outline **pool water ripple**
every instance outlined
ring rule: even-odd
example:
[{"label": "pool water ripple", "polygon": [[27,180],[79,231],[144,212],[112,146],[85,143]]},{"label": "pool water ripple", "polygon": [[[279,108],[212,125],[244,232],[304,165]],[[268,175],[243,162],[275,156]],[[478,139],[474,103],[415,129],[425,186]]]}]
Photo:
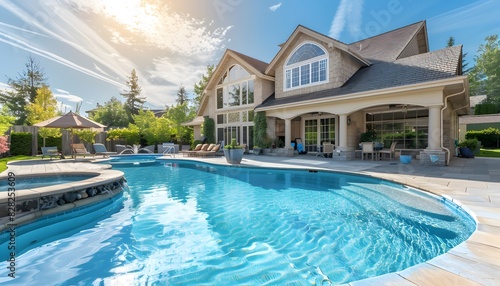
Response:
[{"label": "pool water ripple", "polygon": [[[467,238],[475,228],[473,221],[454,207],[434,197],[379,180],[357,176],[345,176],[332,173],[229,168],[182,162],[174,164],[135,168],[123,168],[131,190],[125,197],[124,207],[112,216],[99,222],[97,227],[47,245],[33,249],[18,259],[49,261],[41,256],[50,254],[56,261],[63,261],[74,250],[74,242],[80,242],[79,258],[72,261],[62,285],[83,284],[109,284],[132,285],[143,284],[166,285],[186,285],[203,284],[224,285],[247,284],[255,285],[296,284],[340,284],[403,269],[443,253]],[[25,266],[30,275],[46,277],[46,267]]]}]

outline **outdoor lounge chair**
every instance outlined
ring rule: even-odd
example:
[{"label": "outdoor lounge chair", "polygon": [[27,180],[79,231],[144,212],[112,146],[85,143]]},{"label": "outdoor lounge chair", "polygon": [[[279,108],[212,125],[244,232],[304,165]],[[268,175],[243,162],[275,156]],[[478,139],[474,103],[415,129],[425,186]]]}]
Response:
[{"label": "outdoor lounge chair", "polygon": [[209,145],[210,144],[197,144],[194,149],[195,150],[185,151],[180,152],[183,153],[184,156],[195,156],[196,153],[200,151],[206,151],[208,149]]},{"label": "outdoor lounge chair", "polygon": [[103,157],[108,157],[111,155],[116,155],[117,153],[115,152],[107,151],[106,147],[103,144],[99,143],[94,143],[93,146],[95,151],[95,155],[103,155]]},{"label": "outdoor lounge chair", "polygon": [[78,144],[71,144],[71,147],[73,151],[73,154],[71,154],[75,157],[77,156],[81,156],[85,157],[88,156],[92,156],[94,155],[89,152],[88,152],[84,144],[80,143],[76,143]]},{"label": "outdoor lounge chair", "polygon": [[215,156],[217,155],[220,148],[220,144],[212,144],[210,145],[214,145],[211,149],[209,145],[209,147],[206,151],[200,150],[193,154],[196,156],[204,157],[209,156]]},{"label": "outdoor lounge chair", "polygon": [[44,157],[48,157],[51,159],[54,157],[58,157],[62,159],[64,159],[64,157],[60,151],[59,152],[56,146],[52,146],[50,147],[41,147],[42,153],[42,161]]}]

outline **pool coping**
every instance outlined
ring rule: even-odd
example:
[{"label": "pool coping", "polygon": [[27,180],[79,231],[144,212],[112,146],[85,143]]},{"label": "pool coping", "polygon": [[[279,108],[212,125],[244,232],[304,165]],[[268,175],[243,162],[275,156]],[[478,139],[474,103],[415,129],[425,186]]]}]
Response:
[{"label": "pool coping", "polygon": [[[8,169],[0,174],[0,181],[12,177],[16,180],[20,178],[40,177],[63,176],[70,176],[74,175],[89,176],[87,179],[48,186],[33,188],[15,189],[15,192],[0,192],[0,206],[7,208],[7,204],[15,202],[17,206],[20,202],[36,200],[38,209],[18,212],[16,212],[15,218],[8,215],[0,217],[0,232],[9,229],[13,226],[20,226],[45,216],[62,212],[66,212],[72,209],[102,201],[114,197],[123,191],[121,188],[115,188],[110,194],[109,192],[76,200],[71,203],[67,202],[63,205],[57,205],[54,207],[44,209],[40,209],[40,198],[56,195],[61,195],[65,193],[71,193],[84,192],[89,188],[105,186],[124,179],[124,172],[113,170],[107,165],[103,165],[96,168],[83,168],[79,170],[59,168],[53,171],[37,172],[19,172],[11,170],[8,164]],[[31,161],[34,163],[42,164],[38,161]],[[30,166],[28,163],[23,166]]]},{"label": "pool coping", "polygon": [[[384,173],[373,171],[368,168],[355,172],[346,171],[345,164],[354,164],[347,161],[335,167],[320,167],[313,165],[319,158],[312,158],[310,166],[298,165],[291,165],[282,158],[257,158],[266,156],[245,156],[241,166],[295,169],[311,169],[333,171],[355,174],[363,174],[416,188],[444,197],[460,206],[474,217],[477,224],[476,230],[468,239],[449,251],[430,260],[399,271],[357,281],[349,282],[344,285],[490,285],[500,285],[500,182],[491,182],[478,180],[472,181],[467,179],[451,178],[427,177],[410,173]],[[182,160],[229,166],[224,157],[206,158],[191,157],[187,158],[173,158],[167,157],[161,159],[176,161]],[[365,166],[374,166],[373,169],[380,168],[377,164],[366,162]]]}]

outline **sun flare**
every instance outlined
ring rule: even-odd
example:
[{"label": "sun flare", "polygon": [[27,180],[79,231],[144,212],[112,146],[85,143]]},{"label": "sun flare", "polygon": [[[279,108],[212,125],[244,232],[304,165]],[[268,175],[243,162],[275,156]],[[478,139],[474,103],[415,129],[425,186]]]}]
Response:
[{"label": "sun flare", "polygon": [[119,23],[125,26],[127,29],[139,31],[148,31],[155,28],[159,20],[158,13],[158,7],[143,0],[106,0],[101,3],[104,7],[105,13],[112,17]]}]

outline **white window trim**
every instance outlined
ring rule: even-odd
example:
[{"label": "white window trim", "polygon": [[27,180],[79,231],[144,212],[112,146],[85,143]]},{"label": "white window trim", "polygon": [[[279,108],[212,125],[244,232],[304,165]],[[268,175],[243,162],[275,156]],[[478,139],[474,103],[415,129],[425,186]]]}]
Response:
[{"label": "white window trim", "polygon": [[[283,90],[288,91],[319,85],[329,83],[329,54],[327,50],[325,50],[323,46],[317,43],[308,41],[302,43],[296,47],[293,51],[287,58],[283,67]],[[312,70],[311,67],[309,68],[310,76],[309,84],[302,85],[300,84],[301,80],[301,69],[300,67],[307,64],[311,65],[311,63],[321,61],[322,59],[326,59],[326,78],[324,81],[312,82],[311,79]],[[319,56],[300,62],[292,64],[287,66],[286,64],[289,60],[295,53],[297,50],[305,44],[313,44],[317,46],[322,49],[326,54]],[[290,70],[290,80],[292,77],[291,69],[299,67],[299,86],[293,87],[291,81],[288,89],[287,84],[286,74],[287,70]]]}]

